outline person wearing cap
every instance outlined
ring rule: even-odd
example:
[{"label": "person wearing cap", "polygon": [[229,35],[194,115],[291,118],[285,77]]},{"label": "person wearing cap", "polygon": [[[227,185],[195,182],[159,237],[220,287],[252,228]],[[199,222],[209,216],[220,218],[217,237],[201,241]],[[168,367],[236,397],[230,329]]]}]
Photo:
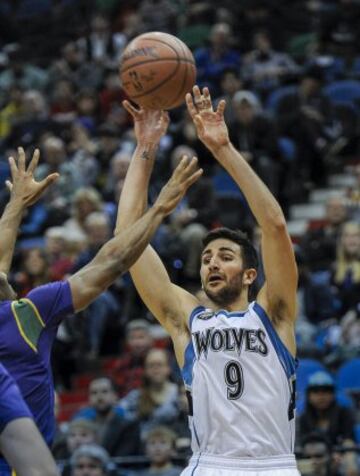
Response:
[{"label": "person wearing cap", "polygon": [[[324,371],[317,371],[309,379],[306,395],[306,405],[304,413],[298,418],[297,437],[304,438],[309,434],[316,431],[327,436],[330,442],[333,446],[340,445],[344,447],[352,447],[354,444],[354,416],[352,410],[338,404],[336,400],[336,389],[334,380],[330,374]],[[345,454],[343,462],[346,469],[345,476],[355,476],[358,474],[355,453],[349,452]]]},{"label": "person wearing cap", "polygon": [[76,450],[72,456],[70,461],[71,469],[71,476],[104,476],[108,475],[108,468],[110,461],[110,457],[105,449],[95,444],[90,444],[86,445],[83,445]]}]

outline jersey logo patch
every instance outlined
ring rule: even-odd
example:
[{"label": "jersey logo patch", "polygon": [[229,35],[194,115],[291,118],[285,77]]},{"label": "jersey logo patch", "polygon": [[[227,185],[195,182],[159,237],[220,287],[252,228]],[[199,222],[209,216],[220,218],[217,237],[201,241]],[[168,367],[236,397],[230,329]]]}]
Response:
[{"label": "jersey logo patch", "polygon": [[201,313],[196,317],[199,319],[203,320],[207,320],[211,319],[214,315],[214,312],[210,311],[206,311]]}]

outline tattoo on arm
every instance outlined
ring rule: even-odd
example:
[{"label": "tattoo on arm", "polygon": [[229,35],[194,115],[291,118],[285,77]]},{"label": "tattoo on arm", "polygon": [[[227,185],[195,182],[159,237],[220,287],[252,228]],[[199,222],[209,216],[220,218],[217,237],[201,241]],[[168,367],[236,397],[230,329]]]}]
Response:
[{"label": "tattoo on arm", "polygon": [[140,158],[147,161],[155,159],[156,152],[158,148],[158,144],[147,144],[146,146],[142,147]]},{"label": "tattoo on arm", "polygon": [[150,151],[148,150],[144,150],[141,155],[141,159],[145,160],[149,160],[151,157]]}]

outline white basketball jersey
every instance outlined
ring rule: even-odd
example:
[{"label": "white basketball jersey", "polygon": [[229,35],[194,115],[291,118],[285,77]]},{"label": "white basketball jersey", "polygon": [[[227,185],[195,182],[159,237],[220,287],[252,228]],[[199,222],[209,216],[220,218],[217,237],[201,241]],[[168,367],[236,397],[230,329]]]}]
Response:
[{"label": "white basketball jersey", "polygon": [[233,458],[246,458],[273,457],[292,454],[294,449],[295,423],[295,360],[280,339],[264,309],[258,303],[252,302],[246,312],[229,312],[222,310],[215,312],[202,306],[195,308],[190,317],[190,325],[192,338],[185,352],[185,361],[182,372],[190,403],[190,427],[192,434],[192,452],[202,455],[215,455]]}]

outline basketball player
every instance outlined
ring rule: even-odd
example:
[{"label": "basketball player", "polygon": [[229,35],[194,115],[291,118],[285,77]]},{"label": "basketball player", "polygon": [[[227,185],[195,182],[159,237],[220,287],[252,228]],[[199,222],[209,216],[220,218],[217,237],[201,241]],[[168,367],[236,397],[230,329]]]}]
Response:
[{"label": "basketball player", "polygon": [[[149,245],[130,271],[137,289],[146,305],[172,337],[176,356],[190,397],[190,421],[193,455],[182,476],[196,475],[221,476],[298,476],[293,450],[294,446],[295,345],[294,328],[296,304],[297,270],[293,251],[284,216],[278,203],[264,184],[230,142],[224,118],[225,101],[220,101],[217,111],[213,110],[209,91],[205,88],[202,95],[198,87],[193,87],[194,100],[189,93],[186,98],[188,110],[194,122],[199,138],[212,153],[214,157],[231,175],[243,193],[262,231],[262,255],[266,281],[254,302],[249,302],[249,290],[256,277],[257,259],[253,245],[240,233],[225,229],[214,230],[205,237],[201,262],[200,277],[207,299],[206,307],[199,299],[171,282],[165,268],[153,249]],[[136,109],[125,101],[124,106],[134,118],[138,144],[130,165],[120,200],[117,230],[121,230],[140,217],[146,206],[148,185],[157,145],[149,131],[152,119],[147,120],[149,112]]]},{"label": "basketball player", "polygon": [[[165,216],[175,208],[188,188],[202,173],[201,169],[197,170],[196,160],[190,161],[184,158],[174,172],[168,183],[164,186],[154,205],[146,214],[123,233],[121,232],[102,247],[90,263],[66,281],[52,283],[33,289],[24,299],[14,300],[13,292],[9,286],[3,288],[9,293],[4,293],[0,305],[0,361],[16,382],[47,444],[51,444],[55,430],[54,407],[54,390],[50,365],[51,348],[61,321],[68,313],[76,312],[84,308],[98,296],[136,260],[149,242],[153,234]],[[0,459],[0,472],[1,476],[10,475],[11,471],[5,460]],[[1,254],[6,254],[7,250],[3,248]]]},{"label": "basketball player", "polygon": [[[0,451],[16,472],[17,476],[54,476],[58,474],[55,463],[33,420],[32,414],[25,403],[17,386],[2,364],[0,364]],[[19,148],[18,168],[13,158],[9,159],[12,176],[12,185],[8,181],[7,185],[12,189],[11,198],[0,220],[0,301],[9,295],[13,296],[14,294],[6,279],[6,275],[9,271],[16,237],[16,233],[23,214],[26,208],[37,201],[51,183],[57,179],[58,174],[51,174],[40,183],[33,180],[33,174],[39,159],[39,150],[35,151],[32,159],[27,169],[25,167],[25,153],[23,149]],[[4,473],[0,466],[0,474],[7,474],[7,468]]]},{"label": "basketball player", "polygon": [[[55,462],[52,457],[49,449],[46,445],[35,424],[31,413],[24,401],[18,388],[13,379],[8,373],[4,367],[0,363],[0,450],[10,465],[14,470],[12,474],[18,476],[54,476],[58,475]],[[0,474],[5,475],[10,474],[8,467],[3,468],[1,464],[0,469]]]}]

